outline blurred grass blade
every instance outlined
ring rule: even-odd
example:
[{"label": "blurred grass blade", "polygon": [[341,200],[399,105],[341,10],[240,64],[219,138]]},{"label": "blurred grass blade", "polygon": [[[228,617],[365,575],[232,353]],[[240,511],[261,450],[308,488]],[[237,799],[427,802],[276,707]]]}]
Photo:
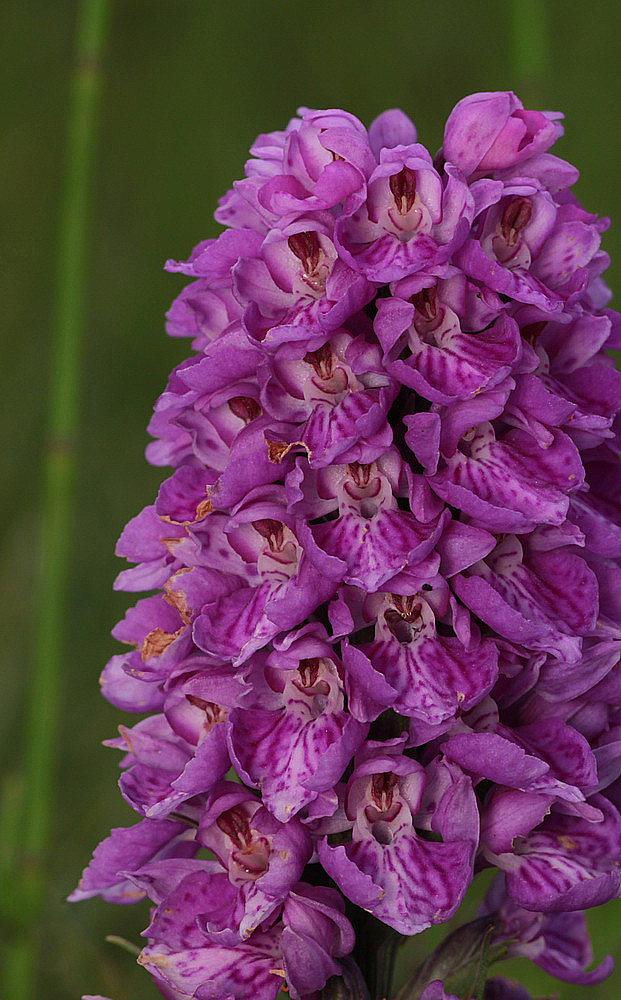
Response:
[{"label": "blurred grass blade", "polygon": [[44,476],[42,544],[37,617],[35,622],[33,670],[27,698],[25,733],[23,796],[20,811],[21,825],[18,864],[13,871],[13,886],[6,889],[13,914],[13,935],[9,945],[5,970],[10,1000],[32,1000],[37,996],[36,975],[37,928],[45,892],[44,870],[49,840],[59,713],[65,595],[71,536],[71,500],[78,419],[78,378],[85,284],[85,248],[94,130],[101,80],[101,58],[106,32],[108,0],[81,0],[78,6],[68,125],[67,154],[57,261],[56,298],[50,357],[48,429]]},{"label": "blurred grass blade", "polygon": [[538,106],[545,94],[549,57],[549,46],[547,26],[547,13],[545,0],[511,0],[510,8],[513,67],[515,79],[514,88],[527,105]]}]

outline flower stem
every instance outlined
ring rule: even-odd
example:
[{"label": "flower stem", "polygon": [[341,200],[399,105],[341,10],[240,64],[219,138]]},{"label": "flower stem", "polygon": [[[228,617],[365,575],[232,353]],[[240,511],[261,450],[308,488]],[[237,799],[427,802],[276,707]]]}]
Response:
[{"label": "flower stem", "polygon": [[398,949],[404,939],[400,934],[368,913],[360,914],[356,927],[357,946],[354,955],[368,989],[370,1000],[383,1000],[390,995],[394,966]]},{"label": "flower stem", "polygon": [[107,943],[114,944],[130,954],[137,957],[142,949],[131,942],[117,935],[108,935],[104,938]]},{"label": "flower stem", "polygon": [[396,932],[381,939],[377,949],[376,966],[376,992],[380,1000],[392,996],[392,984],[397,953],[405,938]]},{"label": "flower stem", "polygon": [[49,840],[59,708],[65,596],[71,537],[71,502],[78,420],[78,379],[81,331],[85,293],[85,251],[94,130],[101,82],[100,60],[106,32],[108,0],[81,0],[78,9],[68,126],[66,171],[59,229],[56,296],[51,345],[47,441],[44,463],[42,546],[38,594],[38,610],[34,628],[33,672],[26,707],[23,797],[21,805],[21,839],[18,862],[13,874],[17,932],[13,953],[5,967],[10,980],[8,994],[14,1000],[29,1000],[36,995],[36,969],[37,927],[46,889],[44,869]]},{"label": "flower stem", "polygon": [[510,6],[511,32],[513,56],[513,68],[516,80],[516,88],[525,101],[531,104],[537,104],[545,85],[547,74],[548,50],[547,14],[545,0],[511,0]]}]

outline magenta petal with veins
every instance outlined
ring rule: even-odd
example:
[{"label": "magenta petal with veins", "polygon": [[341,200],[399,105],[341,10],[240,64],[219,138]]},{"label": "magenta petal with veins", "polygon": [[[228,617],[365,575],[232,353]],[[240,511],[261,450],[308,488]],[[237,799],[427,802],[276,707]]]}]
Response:
[{"label": "magenta petal with veins", "polygon": [[[433,924],[447,920],[457,907],[472,876],[473,845],[469,839],[450,839],[449,827],[444,842],[429,842],[417,834],[416,826],[434,829],[434,813],[442,814],[444,800],[452,795],[453,788],[442,789],[439,801],[431,809],[425,798],[425,788],[430,778],[434,780],[433,767],[427,775],[419,763],[398,755],[400,740],[394,740],[389,744],[370,744],[358,757],[359,763],[348,784],[346,807],[353,824],[352,841],[342,847],[332,847],[325,841],[320,842],[319,853],[324,866],[346,895],[401,933],[414,934]],[[439,833],[443,825],[440,818],[435,832]],[[469,809],[462,804],[465,815]],[[474,797],[470,786],[469,797]]]},{"label": "magenta petal with veins", "polygon": [[246,698],[244,706],[233,711],[230,717],[230,744],[236,767],[248,783],[261,788],[263,800],[274,815],[284,822],[318,797],[319,793],[331,790],[344,772],[355,751],[364,740],[368,727],[353,718],[345,708],[344,688],[332,649],[321,635],[301,632],[297,640],[294,633],[286,651],[273,652],[264,662],[250,663],[250,676],[254,683],[255,693]]},{"label": "magenta petal with veins", "polygon": [[590,822],[573,816],[553,813],[520,843],[520,854],[500,854],[497,859],[498,866],[505,872],[508,893],[515,902],[528,910],[551,912],[580,910],[617,896],[621,889],[621,877],[618,864],[621,836],[621,822],[617,810],[602,796],[594,796],[591,803],[603,811],[603,819]]}]

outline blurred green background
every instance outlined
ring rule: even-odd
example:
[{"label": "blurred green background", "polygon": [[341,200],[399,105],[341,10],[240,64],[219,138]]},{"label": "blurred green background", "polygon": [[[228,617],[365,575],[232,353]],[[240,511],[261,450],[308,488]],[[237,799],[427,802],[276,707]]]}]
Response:
[{"label": "blurred green background", "polygon": [[[98,671],[116,647],[108,633],[129,602],[110,588],[119,568],[113,554],[115,540],[126,520],[152,499],[163,473],[147,466],[143,456],[149,412],[170,368],[183,357],[187,345],[165,338],[162,315],[183,281],[161,272],[166,256],[183,257],[197,241],[218,232],[211,215],[217,199],[241,173],[247,149],[256,133],[282,127],[298,105],[347,108],[367,122],[385,107],[400,106],[416,120],[421,140],[436,151],[446,116],[458,98],[476,90],[513,89],[539,107],[565,111],[567,134],[556,150],[581,168],[578,196],[590,210],[613,216],[613,225],[604,242],[613,259],[608,278],[619,299],[621,288],[621,144],[618,8],[569,0],[539,4],[546,21],[545,69],[534,80],[517,71],[510,4],[396,2],[297,2],[233,0],[116,0],[112,7],[105,57],[89,224],[87,301],[80,371],[81,406],[69,590],[61,625],[65,633],[61,723],[55,762],[53,837],[41,927],[41,999],[59,1000],[97,991],[116,1000],[145,1000],[156,995],[148,977],[127,954],[103,940],[108,933],[135,939],[148,920],[145,905],[119,909],[96,900],[74,906],[64,902],[99,839],[113,826],[135,821],[116,789],[116,754],[100,747],[122,718],[98,696]],[[4,619],[0,740],[9,790],[18,777],[24,744],[24,719],[30,692],[50,329],[76,3],[32,1],[4,6],[3,28],[6,53],[1,67],[4,119],[0,149],[2,180],[0,195],[8,236],[0,262],[3,292],[2,547],[0,561],[0,604]],[[591,916],[596,956],[621,952],[620,907],[614,903]],[[555,982],[523,962],[509,968],[535,992],[576,998],[586,991]],[[621,964],[612,981],[588,990],[592,998],[621,996]],[[14,927],[2,927],[2,939],[10,945]],[[427,934],[415,946],[427,949]]]}]

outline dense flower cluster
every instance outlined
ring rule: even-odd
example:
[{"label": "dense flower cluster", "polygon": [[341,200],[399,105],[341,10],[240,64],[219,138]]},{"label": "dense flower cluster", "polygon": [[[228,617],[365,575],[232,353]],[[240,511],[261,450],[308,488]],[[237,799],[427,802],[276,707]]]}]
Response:
[{"label": "dense flower cluster", "polygon": [[[142,819],[100,844],[73,898],[97,895],[122,904],[148,896],[154,907],[140,959],[167,998],[272,1000],[285,982],[292,998],[314,998],[332,975],[356,979],[354,930],[365,911],[404,936],[450,919],[480,868],[499,869],[484,907],[497,915],[496,938],[564,980],[589,984],[609,973],[609,962],[587,973],[590,953],[581,911],[620,895],[621,849],[621,507],[615,418],[621,408],[621,378],[605,351],[621,346],[621,328],[600,275],[609,262],[599,243],[608,222],[584,211],[571,192],[578,171],[548,151],[562,132],[558,114],[527,111],[512,93],[486,93],[462,99],[448,117],[442,149],[433,160],[402,111],[383,112],[367,130],[351,113],[302,109],[283,131],[258,136],[243,178],[221,200],[215,218],[227,228],[166,269],[192,277],[167,314],[169,335],[193,338],[193,355],[175,368],[150,423],[149,461],[175,468],[156,498],[123,531],[116,551],[136,565],[119,574],[118,589],[155,593],[138,601],[112,633],[130,649],[112,658],[102,673],[103,694],[117,707],[146,716],[109,743],[124,752],[120,791]],[[523,995],[497,980],[489,981],[486,996]],[[445,996],[440,982],[428,985],[428,997]]]}]

